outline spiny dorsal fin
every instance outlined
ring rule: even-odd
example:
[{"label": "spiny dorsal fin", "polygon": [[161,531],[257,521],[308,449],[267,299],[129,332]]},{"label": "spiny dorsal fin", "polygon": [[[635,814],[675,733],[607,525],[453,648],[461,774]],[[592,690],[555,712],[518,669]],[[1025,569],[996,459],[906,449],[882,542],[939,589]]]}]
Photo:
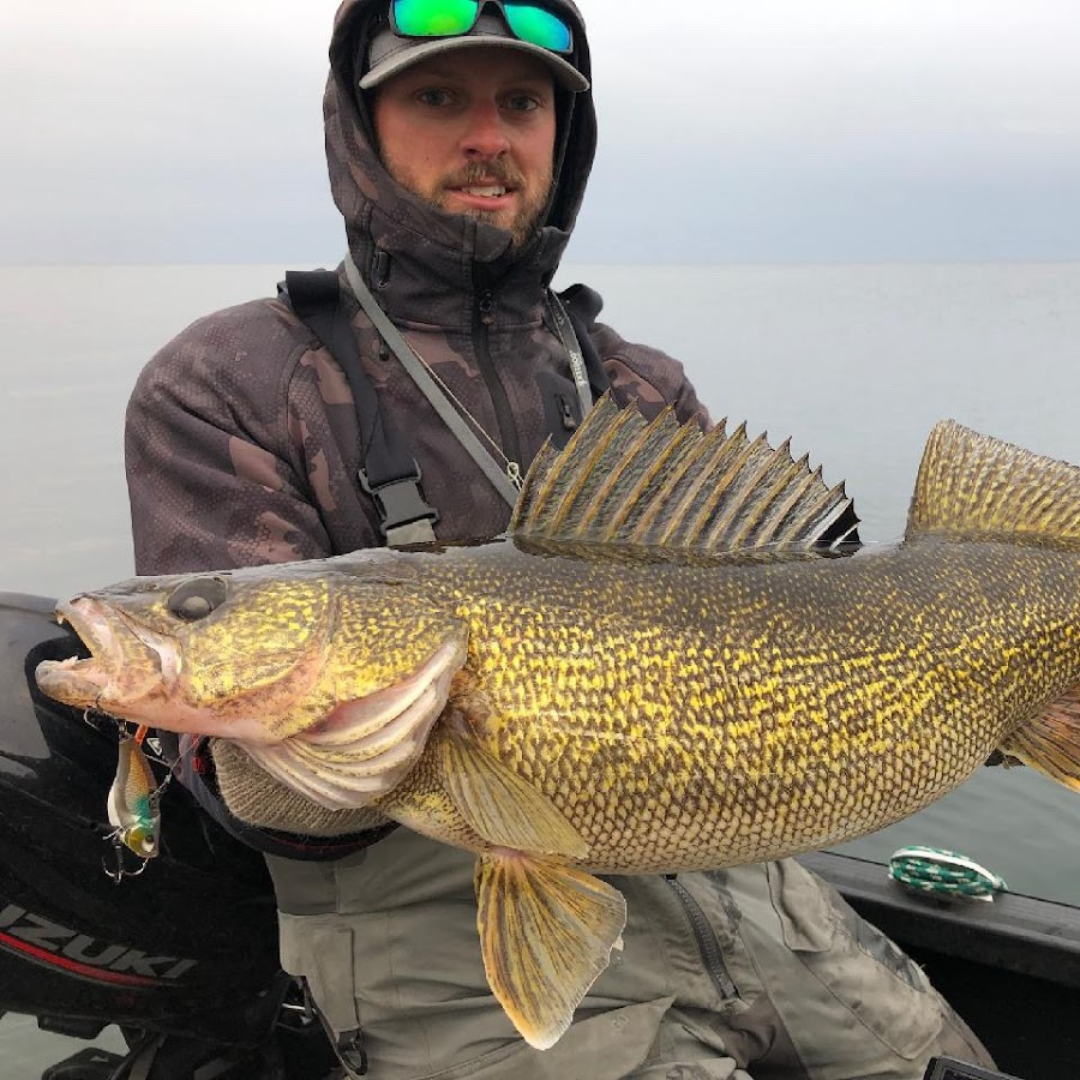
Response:
[{"label": "spiny dorsal fin", "polygon": [[853,535],[858,519],[842,484],[827,489],[819,469],[811,472],[806,457],[794,462],[787,442],[774,450],[763,436],[750,441],[743,424],[728,436],[723,422],[703,433],[695,422],[679,425],[671,406],[648,423],[634,405],[620,410],[606,394],[590,413],[561,453],[547,444],[531,465],[508,532],[517,539],[582,542],[719,551],[780,546],[786,549],[834,547]]},{"label": "spiny dorsal fin", "polygon": [[975,432],[950,419],[936,424],[929,436],[920,466],[905,535],[909,538],[929,532],[968,536],[1019,537],[1080,545],[1080,468]]}]

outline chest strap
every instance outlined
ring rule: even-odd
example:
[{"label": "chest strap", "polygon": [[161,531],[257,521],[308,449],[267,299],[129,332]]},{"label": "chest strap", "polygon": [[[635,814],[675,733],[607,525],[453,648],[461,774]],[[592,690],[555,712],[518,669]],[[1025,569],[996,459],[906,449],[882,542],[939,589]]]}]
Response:
[{"label": "chest strap", "polygon": [[440,519],[437,510],[425,501],[421,485],[421,471],[389,416],[381,410],[377,392],[362,364],[355,335],[343,306],[337,275],[332,270],[286,272],[286,285],[289,301],[297,315],[331,353],[345,374],[353,394],[360,436],[360,467],[358,475],[361,486],[373,499],[380,519],[380,529],[388,547],[435,541],[434,524]]}]

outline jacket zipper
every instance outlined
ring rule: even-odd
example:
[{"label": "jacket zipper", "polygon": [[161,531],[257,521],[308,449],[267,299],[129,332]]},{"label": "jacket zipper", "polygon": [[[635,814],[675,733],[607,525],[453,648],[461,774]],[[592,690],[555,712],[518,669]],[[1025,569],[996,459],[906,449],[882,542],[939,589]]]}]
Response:
[{"label": "jacket zipper", "polygon": [[694,934],[705,968],[722,999],[729,999],[737,996],[737,990],[726,968],[720,946],[715,934],[703,910],[686,887],[673,876],[666,876],[666,880],[683,907]]},{"label": "jacket zipper", "polygon": [[489,338],[489,329],[494,323],[494,294],[491,289],[480,287],[473,320],[473,343],[481,374],[489,391],[495,411],[501,448],[508,461],[508,472],[511,476],[522,466],[520,442],[507,394],[490,353]]}]

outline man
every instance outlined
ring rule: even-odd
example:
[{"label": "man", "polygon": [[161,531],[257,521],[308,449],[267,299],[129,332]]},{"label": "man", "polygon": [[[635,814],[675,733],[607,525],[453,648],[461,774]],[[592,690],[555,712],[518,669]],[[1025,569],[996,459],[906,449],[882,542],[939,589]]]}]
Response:
[{"label": "man", "polygon": [[[618,879],[630,910],[622,948],[585,998],[569,1031],[550,1051],[535,1051],[520,1040],[487,988],[476,933],[472,857],[400,829],[371,828],[371,817],[304,806],[225,746],[187,747],[182,768],[209,810],[267,852],[279,900],[283,965],[306,980],[346,1063],[357,1067],[365,1054],[374,1078],[494,1077],[919,1078],[933,1052],[989,1063],[984,1051],[907,958],[792,861],[715,873]],[[570,235],[594,155],[595,130],[586,29],[570,0],[545,0],[545,7],[449,0],[346,0],[337,16],[325,110],[332,190],[346,223],[349,256],[340,275],[355,343],[382,414],[405,436],[422,478],[422,498],[439,511],[434,533],[443,540],[498,534],[509,517],[505,488],[462,445],[464,427],[510,479],[528,464],[548,434],[564,438],[581,417],[581,372],[571,362],[575,338],[546,291]],[[127,456],[138,571],[158,573],[327,556],[381,543],[387,505],[355,480],[368,458],[361,458],[356,399],[339,365],[283,299],[252,302],[197,322],[158,355],[142,375],[129,409]],[[636,401],[647,414],[671,402],[681,419],[708,422],[679,364],[660,352],[628,343],[598,321],[599,297],[582,289],[566,297],[596,393],[608,383],[617,402]],[[411,357],[439,388],[425,393],[406,372]],[[375,302],[407,340],[374,330]],[[454,407],[450,425],[432,403],[439,394]]]}]

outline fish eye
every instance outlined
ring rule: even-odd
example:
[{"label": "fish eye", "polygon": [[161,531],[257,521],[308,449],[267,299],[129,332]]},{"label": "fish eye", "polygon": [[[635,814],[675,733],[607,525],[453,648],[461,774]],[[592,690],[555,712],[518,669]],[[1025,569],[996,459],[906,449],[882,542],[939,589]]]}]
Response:
[{"label": "fish eye", "polygon": [[204,618],[224,602],[228,592],[226,583],[223,579],[215,577],[206,577],[186,582],[176,588],[168,598],[167,607],[171,614],[184,621],[193,622]]}]

